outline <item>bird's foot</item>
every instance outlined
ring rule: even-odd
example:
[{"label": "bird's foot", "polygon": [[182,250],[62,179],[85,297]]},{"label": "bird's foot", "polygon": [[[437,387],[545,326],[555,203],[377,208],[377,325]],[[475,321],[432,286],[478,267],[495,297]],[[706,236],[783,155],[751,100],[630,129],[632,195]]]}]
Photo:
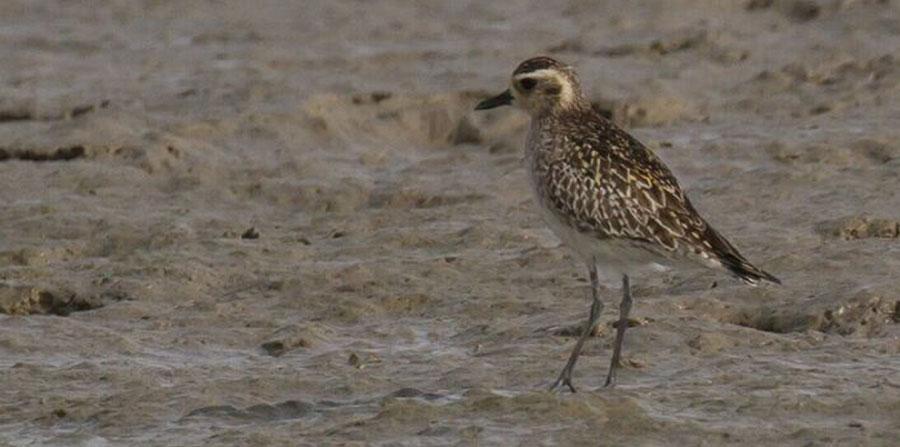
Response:
[{"label": "bird's foot", "polygon": [[605,382],[603,387],[605,388],[609,388],[610,389],[615,387],[615,384],[616,380],[615,375],[610,375],[612,376],[608,376]]},{"label": "bird's foot", "polygon": [[620,359],[615,359],[611,364],[607,377],[603,386],[605,388],[614,388],[616,383],[617,373],[618,368],[622,366]]},{"label": "bird's foot", "polygon": [[577,392],[571,381],[571,369],[567,367],[562,372],[555,382],[550,386],[549,391],[555,391],[564,385],[573,393]]}]

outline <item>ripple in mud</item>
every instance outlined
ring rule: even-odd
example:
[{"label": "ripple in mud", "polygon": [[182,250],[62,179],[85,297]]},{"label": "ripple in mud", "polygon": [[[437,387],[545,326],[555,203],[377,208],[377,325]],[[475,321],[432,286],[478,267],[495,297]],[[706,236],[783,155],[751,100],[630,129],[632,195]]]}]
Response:
[{"label": "ripple in mud", "polygon": [[70,108],[50,113],[41,114],[29,107],[24,106],[20,104],[5,107],[0,110],[0,123],[19,121],[58,121],[71,119],[95,111],[96,109],[107,108],[110,104],[110,100],[103,100],[96,104],[83,104],[74,106]]},{"label": "ripple in mud", "polygon": [[427,401],[432,401],[440,399],[446,396],[438,394],[425,392],[414,388],[402,388],[398,390],[387,395],[386,398],[419,398],[423,399]]},{"label": "ripple in mud", "polygon": [[12,148],[4,148],[0,147],[0,161],[15,160],[40,162],[49,161],[68,161],[84,157],[86,153],[85,147],[81,145],[74,145],[72,146],[53,148],[30,149]]},{"label": "ripple in mud", "polygon": [[289,400],[274,405],[264,404],[253,405],[244,409],[239,409],[230,405],[223,405],[203,407],[190,411],[184,418],[199,417],[222,418],[252,421],[275,421],[291,419],[296,419],[312,415],[315,411],[316,405],[303,401]]},{"label": "ripple in mud", "polygon": [[652,94],[617,100],[605,98],[596,98],[592,100],[592,106],[598,113],[617,124],[627,128],[651,127],[668,125],[676,122],[687,121],[699,121],[704,119],[704,114],[697,105],[686,99],[666,92],[657,87]]},{"label": "ripple in mud", "polygon": [[357,411],[367,408],[373,409],[378,408],[391,408],[396,406],[422,409],[421,405],[437,401],[447,397],[440,394],[426,392],[413,388],[401,388],[384,396],[350,401],[320,401],[315,403],[295,400],[289,400],[273,404],[260,404],[249,406],[245,408],[238,408],[232,405],[216,405],[197,408],[187,413],[182,419],[197,418],[204,418],[225,419],[240,423],[245,422],[276,421],[305,418],[321,413],[346,409]]},{"label": "ripple in mud", "polygon": [[[776,70],[763,70],[736,88],[744,97],[735,104],[739,108],[770,117],[816,115],[883,103],[885,96],[896,90],[900,77],[900,64],[894,55],[885,54],[869,59],[826,59],[812,63],[794,62],[787,64]],[[855,158],[854,154],[841,147],[831,148],[826,144],[824,149],[829,152],[822,154],[812,151],[799,156],[825,161],[835,158],[834,152],[844,158]]]},{"label": "ripple in mud", "polygon": [[368,186],[353,179],[342,179],[334,184],[324,184],[318,179],[286,180],[280,179],[262,179],[243,182],[235,182],[229,187],[230,191],[234,196],[245,200],[264,203],[270,203],[280,207],[319,213],[332,212],[342,213],[355,211],[365,206],[369,198],[370,191]]},{"label": "ripple in mud", "polygon": [[809,0],[790,0],[777,2],[777,6],[775,0],[750,0],[745,3],[744,8],[748,11],[752,11],[761,10],[776,6],[782,14],[791,20],[797,22],[804,22],[812,20],[818,17],[821,11],[821,7],[816,2]]},{"label": "ripple in mud", "polygon": [[316,123],[316,129],[326,137],[340,141],[343,145],[357,143],[369,148],[380,145],[391,147],[437,148],[479,143],[486,141],[513,140],[524,123],[524,117],[513,114],[497,115],[492,113],[473,115],[474,104],[490,95],[485,92],[462,91],[433,95],[417,95],[382,93],[346,96],[324,95],[314,97],[305,105],[309,123]]},{"label": "ripple in mud", "polygon": [[819,225],[817,230],[821,234],[827,237],[839,238],[847,241],[852,240],[875,238],[880,238],[895,239],[900,237],[900,221],[890,219],[876,218],[871,218],[867,216],[853,216],[826,222]]},{"label": "ripple in mud", "polygon": [[474,193],[470,194],[448,194],[440,192],[429,192],[416,189],[390,187],[377,189],[370,197],[368,205],[373,208],[408,209],[419,209],[443,207],[477,202],[487,199],[487,195]]},{"label": "ripple in mud", "polygon": [[862,139],[850,144],[842,144],[824,143],[799,146],[787,145],[781,142],[773,142],[764,148],[771,158],[779,162],[787,164],[819,164],[837,166],[849,166],[856,167],[865,166],[880,167],[885,166],[897,157],[900,152],[895,146],[887,142],[870,139]]}]

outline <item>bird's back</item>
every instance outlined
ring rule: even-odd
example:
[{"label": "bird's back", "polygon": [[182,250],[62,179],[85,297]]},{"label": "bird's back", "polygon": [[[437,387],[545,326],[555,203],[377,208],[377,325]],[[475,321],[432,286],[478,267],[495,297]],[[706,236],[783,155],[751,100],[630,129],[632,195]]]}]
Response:
[{"label": "bird's back", "polygon": [[584,256],[620,258],[604,260],[609,263],[627,263],[629,258],[639,263],[656,259],[674,261],[693,261],[709,267],[722,267],[748,283],[757,283],[762,279],[778,283],[776,278],[749,263],[735,248],[700,216],[685,195],[674,176],[662,161],[639,141],[590,108],[580,108],[533,119],[526,152],[535,192],[548,222],[566,243]]}]

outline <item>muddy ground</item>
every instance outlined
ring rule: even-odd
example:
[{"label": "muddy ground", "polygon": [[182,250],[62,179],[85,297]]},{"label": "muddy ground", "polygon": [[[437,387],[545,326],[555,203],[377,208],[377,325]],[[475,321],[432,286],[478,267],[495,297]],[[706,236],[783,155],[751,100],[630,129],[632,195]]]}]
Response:
[{"label": "muddy ground", "polygon": [[[897,1],[837,0],[566,2],[428,2],[50,1],[0,1],[0,393],[0,445],[788,445],[899,445],[900,441],[900,10]],[[637,326],[629,331],[619,387],[600,389],[610,353],[618,290],[609,288],[600,332],[588,344],[575,375],[578,395],[544,391],[563,365],[589,305],[585,272],[544,226],[532,205],[521,162],[526,116],[510,109],[474,114],[476,101],[501,90],[516,63],[535,54],[550,54],[576,66],[597,106],[656,150],[675,172],[697,208],[751,260],[780,277],[786,285],[751,288],[715,272],[685,270],[634,279]]]}]

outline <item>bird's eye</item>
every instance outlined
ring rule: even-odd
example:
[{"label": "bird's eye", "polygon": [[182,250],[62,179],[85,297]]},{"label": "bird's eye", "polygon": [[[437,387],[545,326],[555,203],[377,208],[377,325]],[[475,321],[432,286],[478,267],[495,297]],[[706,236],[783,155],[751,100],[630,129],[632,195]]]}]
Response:
[{"label": "bird's eye", "polygon": [[531,78],[525,78],[520,81],[519,84],[522,90],[527,91],[529,91],[533,89],[536,84],[537,83],[535,79]]}]

